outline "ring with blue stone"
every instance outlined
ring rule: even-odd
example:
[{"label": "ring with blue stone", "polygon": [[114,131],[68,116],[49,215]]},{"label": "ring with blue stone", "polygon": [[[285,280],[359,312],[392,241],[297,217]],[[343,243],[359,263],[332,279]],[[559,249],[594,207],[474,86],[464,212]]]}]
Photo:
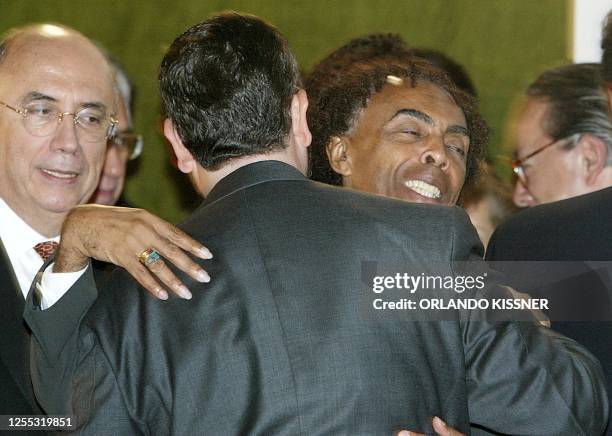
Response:
[{"label": "ring with blue stone", "polygon": [[154,249],[153,248],[149,248],[141,253],[138,257],[139,261],[145,266],[149,266],[157,261],[161,259],[161,257],[158,252]]}]

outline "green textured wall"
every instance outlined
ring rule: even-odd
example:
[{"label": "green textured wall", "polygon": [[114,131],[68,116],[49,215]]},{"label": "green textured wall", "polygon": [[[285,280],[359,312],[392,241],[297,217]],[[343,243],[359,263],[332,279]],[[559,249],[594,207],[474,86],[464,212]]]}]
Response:
[{"label": "green textured wall", "polygon": [[127,197],[135,204],[146,208],[173,222],[180,221],[198,201],[183,177],[169,165],[167,149],[157,130],[159,102],[156,87],[157,68],[165,49],[177,34],[215,12],[230,9],[256,14],[272,22],[287,36],[303,68],[307,70],[327,53],[353,37],[372,32],[398,32],[412,45],[442,50],[464,65],[477,87],[485,117],[494,130],[489,155],[495,156],[503,135],[505,120],[511,102],[542,69],[567,62],[568,40],[569,0],[384,0],[376,2],[365,0],[315,0],[300,2],[261,0],[207,1],[185,0],[132,1],[124,0],[89,1],[1,0],[0,31],[30,22],[52,21],[68,25],[103,43],[126,68],[138,91],[135,113],[135,127],[145,135],[145,152],[137,166],[133,168],[127,182]]}]

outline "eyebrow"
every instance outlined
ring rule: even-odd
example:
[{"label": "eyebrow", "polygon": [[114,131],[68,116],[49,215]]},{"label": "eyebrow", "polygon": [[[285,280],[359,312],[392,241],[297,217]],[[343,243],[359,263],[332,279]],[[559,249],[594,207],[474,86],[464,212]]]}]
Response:
[{"label": "eyebrow", "polygon": [[447,128],[446,133],[458,133],[469,137],[469,134],[468,129],[462,126],[458,125],[452,125]]},{"label": "eyebrow", "polygon": [[22,101],[24,102],[33,101],[45,100],[48,101],[57,102],[57,99],[48,95],[41,93],[37,91],[32,91],[25,96]]},{"label": "eyebrow", "polygon": [[[37,91],[33,91],[28,93],[23,100],[23,102],[39,101],[41,100],[53,102],[57,103],[59,101],[53,97],[43,93]],[[95,101],[93,102],[86,102],[81,104],[79,108],[91,108],[98,109],[105,112],[107,111],[107,107],[104,103]]]},{"label": "eyebrow", "polygon": [[[406,115],[417,119],[422,121],[431,126],[435,126],[435,122],[430,116],[423,112],[415,109],[409,108],[404,108],[396,112],[390,121],[401,115]],[[452,125],[447,128],[446,133],[457,133],[462,134],[469,137],[468,131],[465,127],[458,125]]]},{"label": "eyebrow", "polygon": [[81,104],[82,109],[83,108],[91,108],[98,109],[105,112],[107,111],[107,106],[101,102],[88,102]]},{"label": "eyebrow", "polygon": [[401,109],[397,111],[389,121],[390,121],[401,115],[406,115],[420,120],[430,125],[435,125],[435,123],[431,117],[425,113],[421,111],[414,109],[408,108],[404,108],[406,109]]}]

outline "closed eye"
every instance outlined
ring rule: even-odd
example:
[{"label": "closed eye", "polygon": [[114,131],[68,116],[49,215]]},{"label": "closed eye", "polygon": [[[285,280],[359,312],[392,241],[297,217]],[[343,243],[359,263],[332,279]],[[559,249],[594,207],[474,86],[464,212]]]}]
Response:
[{"label": "closed eye", "polygon": [[456,146],[451,144],[446,144],[446,147],[454,153],[455,153],[461,156],[461,157],[465,157],[466,156],[466,152],[464,148],[460,146]]},{"label": "closed eye", "polygon": [[402,133],[407,134],[416,138],[420,138],[421,136],[420,132],[419,132],[415,130],[406,129],[402,131]]}]

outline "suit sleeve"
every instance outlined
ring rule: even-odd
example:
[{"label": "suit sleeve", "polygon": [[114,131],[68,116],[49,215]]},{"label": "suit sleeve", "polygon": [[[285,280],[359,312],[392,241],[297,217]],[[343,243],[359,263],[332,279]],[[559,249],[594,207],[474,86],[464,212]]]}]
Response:
[{"label": "suit sleeve", "polygon": [[[527,311],[478,310],[466,313],[461,322],[466,370],[470,418],[472,422],[502,433],[519,434],[597,435],[602,433],[607,422],[608,402],[604,386],[604,378],[599,362],[578,343],[538,324]],[[474,259],[473,240],[469,233],[467,218],[463,213],[457,211],[453,255],[455,261]],[[482,297],[490,298],[512,298],[506,289],[495,284],[495,279],[485,287]],[[478,262],[478,268],[486,268],[482,262]],[[491,277],[495,277],[494,272],[489,272]]]},{"label": "suit sleeve", "polygon": [[48,309],[40,310],[33,301],[32,291],[27,299],[24,317],[32,332],[30,366],[34,391],[37,399],[45,412],[54,415],[72,415],[75,419],[76,428],[81,435],[118,434],[142,434],[132,419],[126,408],[113,371],[97,340],[96,335],[85,326],[85,316],[97,298],[97,290],[91,266],[87,270],[57,303]]}]

